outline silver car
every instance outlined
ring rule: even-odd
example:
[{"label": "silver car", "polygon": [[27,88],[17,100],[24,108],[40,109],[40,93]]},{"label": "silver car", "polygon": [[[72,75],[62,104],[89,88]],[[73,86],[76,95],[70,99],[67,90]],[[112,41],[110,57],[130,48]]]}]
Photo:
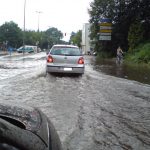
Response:
[{"label": "silver car", "polygon": [[77,46],[69,45],[54,45],[51,49],[47,56],[47,60],[46,71],[50,73],[72,73],[83,74],[84,72],[84,67],[85,69],[84,62],[84,58],[81,51]]}]

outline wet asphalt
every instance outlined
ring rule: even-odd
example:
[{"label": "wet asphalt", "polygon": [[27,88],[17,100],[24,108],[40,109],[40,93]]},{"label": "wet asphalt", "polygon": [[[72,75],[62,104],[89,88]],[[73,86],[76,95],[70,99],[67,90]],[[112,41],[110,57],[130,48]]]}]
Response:
[{"label": "wet asphalt", "polygon": [[20,56],[14,57],[4,57],[0,59],[0,102],[5,102],[18,103],[24,105],[28,105],[40,108],[45,113],[55,126],[63,145],[64,150],[150,150],[150,85],[130,80],[114,77],[95,70],[95,66],[91,62],[94,56],[86,56],[85,59],[86,64],[85,69],[85,73],[83,76],[57,75],[46,74],[45,67],[45,53],[25,57]]}]

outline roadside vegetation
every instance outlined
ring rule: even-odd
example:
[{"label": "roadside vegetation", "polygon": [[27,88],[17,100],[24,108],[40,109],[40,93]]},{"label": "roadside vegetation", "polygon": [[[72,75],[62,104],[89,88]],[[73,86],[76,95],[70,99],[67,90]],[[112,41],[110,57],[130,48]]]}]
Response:
[{"label": "roadside vegetation", "polygon": [[78,33],[72,32],[70,39],[70,41],[68,42],[62,40],[65,35],[66,37],[66,33],[63,33],[58,29],[54,27],[51,27],[44,31],[40,31],[28,30],[23,31],[15,22],[11,21],[10,22],[6,22],[0,26],[0,50],[3,51],[7,51],[9,47],[13,47],[11,48],[16,49],[22,46],[24,41],[25,45],[37,45],[42,49],[48,49],[52,47],[52,45],[57,44],[67,44],[71,43],[80,46],[80,44],[79,39],[80,41],[82,40],[75,37],[80,37],[81,31],[77,32]]},{"label": "roadside vegetation", "polygon": [[141,44],[134,49],[133,50],[132,52],[128,52],[125,58],[125,63],[132,64],[142,64],[148,66],[150,69],[150,42],[143,44]]},{"label": "roadside vegetation", "polygon": [[[116,50],[118,46],[122,46],[121,47],[125,52],[126,58],[125,56],[126,62],[128,61],[136,63],[145,63],[149,65],[150,65],[150,29],[149,31],[150,23],[150,1],[148,0],[118,0],[120,1],[112,0],[93,0],[95,1],[91,2],[89,10],[91,27],[90,30],[91,32],[90,37],[92,42],[91,43],[94,48],[94,51],[97,51],[98,55],[98,57],[103,57],[103,58],[107,56],[110,57],[115,57],[116,55]],[[100,19],[102,18],[107,18],[111,19],[112,23],[112,28],[111,41],[101,41],[99,40],[100,32]],[[108,53],[107,55],[105,54]]]}]

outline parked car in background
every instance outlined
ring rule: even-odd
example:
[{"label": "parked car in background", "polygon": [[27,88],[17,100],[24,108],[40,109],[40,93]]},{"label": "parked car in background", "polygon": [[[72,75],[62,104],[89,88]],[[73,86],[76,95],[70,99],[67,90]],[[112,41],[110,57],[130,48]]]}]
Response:
[{"label": "parked car in background", "polygon": [[46,71],[50,73],[68,73],[83,74],[84,72],[85,65],[84,64],[84,58],[81,51],[77,46],[69,45],[54,45],[50,50],[47,56],[47,58]]},{"label": "parked car in background", "polygon": [[22,46],[19,48],[17,50],[18,53],[24,53],[22,52],[28,53],[37,52],[38,48],[37,50],[37,46],[24,45],[26,46]]},{"label": "parked car in background", "polygon": [[95,50],[93,53],[93,56],[97,56],[97,52]]}]

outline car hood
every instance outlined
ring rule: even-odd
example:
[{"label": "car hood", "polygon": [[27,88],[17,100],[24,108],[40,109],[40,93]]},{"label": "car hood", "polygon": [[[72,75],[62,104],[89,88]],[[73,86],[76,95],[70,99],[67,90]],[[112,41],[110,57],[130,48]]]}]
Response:
[{"label": "car hood", "polygon": [[41,140],[48,146],[49,139],[49,135],[48,120],[46,116],[37,108],[34,108],[27,106],[5,104],[1,104],[0,102],[0,118],[5,120],[12,124],[20,127],[33,133],[39,137],[40,137]]}]

